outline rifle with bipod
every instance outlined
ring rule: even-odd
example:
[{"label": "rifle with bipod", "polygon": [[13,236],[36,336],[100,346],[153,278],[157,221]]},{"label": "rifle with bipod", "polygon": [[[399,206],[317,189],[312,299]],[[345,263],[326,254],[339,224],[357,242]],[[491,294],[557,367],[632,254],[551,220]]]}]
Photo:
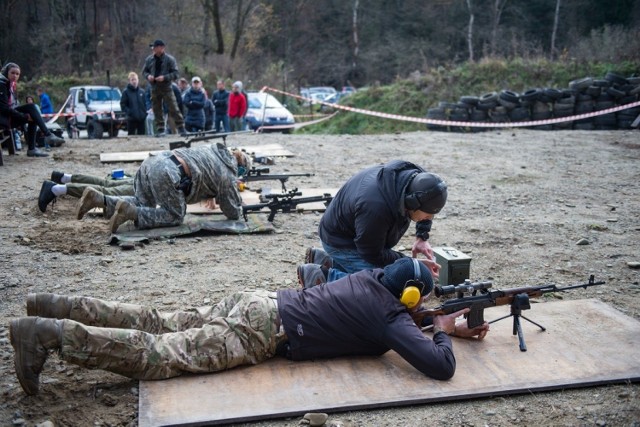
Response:
[{"label": "rifle with bipod", "polygon": [[319,196],[297,197],[303,194],[296,188],[294,189],[282,194],[272,194],[262,195],[261,198],[267,200],[266,202],[252,205],[243,205],[243,216],[246,222],[247,220],[247,212],[259,211],[265,208],[270,210],[268,221],[272,222],[277,212],[279,211],[286,213],[292,212],[298,205],[307,203],[318,202],[323,202],[327,207],[333,198],[329,192]]}]

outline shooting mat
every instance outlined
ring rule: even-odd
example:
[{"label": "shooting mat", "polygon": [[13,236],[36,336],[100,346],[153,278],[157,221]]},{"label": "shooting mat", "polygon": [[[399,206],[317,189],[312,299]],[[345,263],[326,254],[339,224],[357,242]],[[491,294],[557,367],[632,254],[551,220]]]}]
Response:
[{"label": "shooting mat", "polygon": [[273,224],[268,222],[266,216],[253,214],[247,215],[246,223],[242,218],[239,220],[229,220],[219,215],[200,215],[196,216],[187,214],[184,219],[183,224],[172,227],[163,227],[151,229],[137,230],[131,222],[126,222],[119,227],[117,232],[110,235],[109,244],[142,243],[147,243],[151,240],[163,239],[192,234],[204,231],[220,234],[250,234],[271,232],[275,231]]},{"label": "shooting mat", "polygon": [[[141,162],[151,155],[156,155],[161,152],[167,150],[157,150],[153,151],[144,151],[122,152],[100,153],[100,162],[105,163],[130,162]],[[257,157],[263,156],[286,157],[294,157],[295,155],[290,151],[286,149],[280,144],[267,144],[260,146],[238,146],[237,148],[244,150],[248,153],[252,153]]]},{"label": "shooting mat", "polygon": [[[492,324],[490,333],[484,341],[452,338],[457,362],[457,372],[452,380],[441,382],[422,376],[394,352],[389,352],[381,357],[358,357],[302,362],[292,362],[278,357],[260,365],[237,368],[225,372],[181,377],[162,381],[140,381],[139,426],[212,425],[301,415],[307,412],[334,412],[512,394],[640,380],[640,364],[637,360],[638,343],[640,339],[640,323],[597,299],[534,303],[526,316],[548,328],[545,333],[523,319],[522,324],[528,352],[519,351],[517,337],[512,335],[512,318]],[[509,306],[486,309],[484,318],[491,320],[509,313]]]}]

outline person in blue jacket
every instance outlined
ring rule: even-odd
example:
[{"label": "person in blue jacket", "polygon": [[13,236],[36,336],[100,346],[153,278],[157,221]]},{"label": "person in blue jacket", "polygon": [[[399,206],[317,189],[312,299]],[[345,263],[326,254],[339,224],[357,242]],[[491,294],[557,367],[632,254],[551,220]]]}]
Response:
[{"label": "person in blue jacket", "polygon": [[204,109],[207,99],[207,97],[204,91],[202,81],[198,76],[192,77],[191,87],[184,93],[182,101],[186,111],[185,122],[185,127],[188,132],[195,132],[204,130],[205,124],[205,113]]}]

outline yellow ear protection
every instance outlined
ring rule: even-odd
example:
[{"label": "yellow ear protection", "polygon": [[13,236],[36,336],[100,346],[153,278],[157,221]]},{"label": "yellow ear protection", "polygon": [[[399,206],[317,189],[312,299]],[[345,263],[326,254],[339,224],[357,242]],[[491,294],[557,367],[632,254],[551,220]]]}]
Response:
[{"label": "yellow ear protection", "polygon": [[413,308],[420,302],[422,291],[424,291],[424,283],[420,279],[420,266],[419,262],[416,258],[412,258],[414,269],[414,279],[407,281],[403,290],[399,301],[409,309]]}]

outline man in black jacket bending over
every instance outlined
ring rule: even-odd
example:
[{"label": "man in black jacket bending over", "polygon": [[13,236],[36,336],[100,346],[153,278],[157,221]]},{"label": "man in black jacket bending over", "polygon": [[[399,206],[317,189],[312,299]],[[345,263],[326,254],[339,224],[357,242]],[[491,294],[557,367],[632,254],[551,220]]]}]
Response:
[{"label": "man in black jacket bending over", "polygon": [[172,313],[161,313],[153,308],[83,297],[68,297],[51,294],[28,294],[27,299],[27,316],[10,322],[10,339],[15,352],[15,372],[26,394],[33,395],[39,392],[39,377],[50,350],[57,350],[64,361],[88,368],[102,369],[137,379],[165,379],[188,373],[202,373],[220,371],[247,364],[256,364],[278,355],[297,361],[355,355],[381,355],[392,349],[425,375],[442,381],[454,376],[456,363],[449,335],[484,338],[489,328],[487,323],[470,330],[465,320],[456,324],[455,319],[469,310],[433,317],[433,339],[427,338],[414,322],[409,312],[434,288],[429,268],[416,260],[405,257],[382,269],[360,271],[334,282],[307,289],[281,289],[277,293],[263,290],[234,293],[215,305]]},{"label": "man in black jacket bending over", "polygon": [[364,269],[381,268],[405,256],[391,249],[398,243],[409,227],[412,220],[416,222],[416,239],[412,249],[412,256],[422,253],[426,258],[421,260],[431,271],[434,276],[438,277],[439,268],[428,240],[433,218],[445,205],[447,198],[447,185],[438,175],[427,172],[421,167],[407,161],[395,160],[362,170],[347,181],[336,194],[320,221],[319,233],[324,249],[314,248],[307,249],[305,260],[306,264],[298,267],[298,275],[301,285],[308,287],[327,281],[331,282],[349,273],[353,273]]}]

